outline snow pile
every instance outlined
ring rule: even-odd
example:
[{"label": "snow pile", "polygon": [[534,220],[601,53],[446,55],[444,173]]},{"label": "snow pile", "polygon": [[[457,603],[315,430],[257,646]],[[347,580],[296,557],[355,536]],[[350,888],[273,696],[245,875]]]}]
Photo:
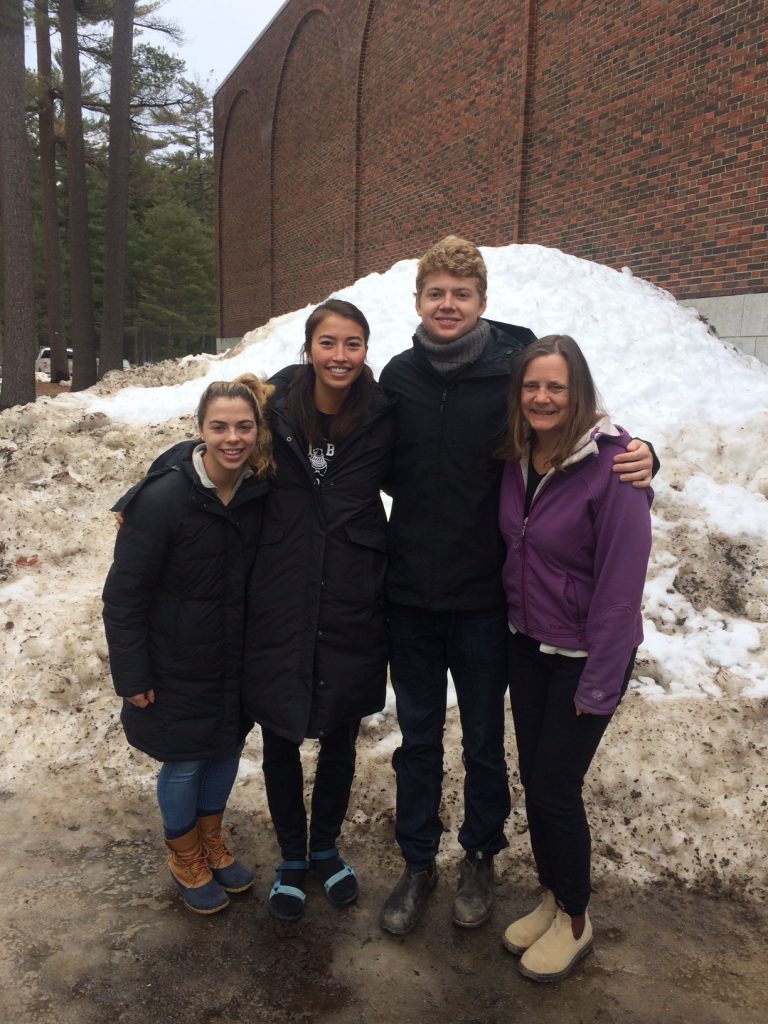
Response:
[{"label": "snow pile", "polygon": [[[588,781],[598,872],[624,871],[640,879],[676,878],[692,884],[764,895],[768,892],[766,721],[768,717],[768,471],[762,448],[768,437],[768,368],[718,341],[694,315],[651,284],[538,245],[483,250],[489,266],[489,318],[530,326],[537,334],[569,333],[581,342],[611,415],[634,433],[652,439],[663,463],[654,506],[654,548],[646,591],[646,636],[630,695],[612,724]],[[151,803],[155,764],[127,748],[119,725],[100,620],[100,591],[111,557],[114,532],[108,508],[164,447],[193,432],[192,411],[207,381],[246,372],[269,373],[297,359],[308,309],[277,318],[248,336],[226,357],[199,357],[111,376],[87,393],[63,395],[0,414],[0,466],[2,470],[0,554],[0,692],[2,696],[0,794],[51,828],[51,841],[77,846],[77,834],[62,832],[74,807],[120,837],[138,827],[130,793],[140,789]],[[408,343],[416,320],[413,310],[414,260],[407,260],[336,293],[360,305],[372,324],[370,360],[375,372]],[[371,843],[390,838],[394,790],[389,760],[398,737],[392,705],[364,730],[349,828]],[[445,856],[452,856],[462,804],[456,712],[449,719],[445,809]],[[259,769],[259,739],[252,736],[233,800],[267,820]],[[518,798],[512,818],[510,863],[527,854],[523,808]],[[509,723],[510,766],[514,765],[514,740]],[[156,827],[150,809],[140,827]]]}]

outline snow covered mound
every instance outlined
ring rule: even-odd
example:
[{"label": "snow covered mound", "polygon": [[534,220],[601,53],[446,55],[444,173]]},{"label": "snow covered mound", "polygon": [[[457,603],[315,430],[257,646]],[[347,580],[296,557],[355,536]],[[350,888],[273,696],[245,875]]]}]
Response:
[{"label": "snow covered mound", "polygon": [[[484,249],[489,268],[489,318],[530,326],[537,334],[570,333],[584,347],[609,412],[630,431],[653,441],[662,462],[654,507],[654,548],[646,591],[646,640],[640,652],[633,688],[607,735],[588,784],[595,823],[599,871],[628,870],[648,880],[668,875],[693,883],[767,894],[768,835],[762,825],[768,798],[765,761],[768,708],[768,464],[768,368],[718,341],[693,312],[680,307],[670,295],[633,276],[535,245]],[[18,792],[58,828],[50,803],[66,794],[88,806],[93,817],[113,819],[116,835],[130,826],[119,811],[123,786],[151,788],[155,767],[124,744],[110,682],[100,618],[100,590],[110,562],[114,532],[109,507],[163,448],[193,432],[192,412],[206,383],[245,372],[270,373],[295,360],[302,343],[305,309],[275,319],[247,336],[227,357],[203,356],[110,377],[89,392],[46,399],[0,414],[0,633],[0,694],[2,698],[0,788],[10,800]],[[375,372],[409,343],[416,319],[413,309],[414,260],[407,260],[335,293],[360,305],[371,322],[370,361]],[[398,739],[391,709],[370,724],[361,744],[359,779],[349,828],[364,831],[391,809],[393,788],[388,759]],[[265,815],[265,803],[255,760],[259,738],[252,738],[235,797]],[[445,821],[453,829],[460,819],[461,773],[448,767]],[[450,721],[448,741],[458,744],[457,722]],[[523,827],[519,805],[510,831]]]}]

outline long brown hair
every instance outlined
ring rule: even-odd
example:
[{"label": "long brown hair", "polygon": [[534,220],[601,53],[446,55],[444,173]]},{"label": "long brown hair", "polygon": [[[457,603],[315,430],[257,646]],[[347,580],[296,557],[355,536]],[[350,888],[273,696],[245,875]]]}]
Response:
[{"label": "long brown hair", "polygon": [[202,428],[210,403],[218,398],[233,399],[239,398],[246,401],[252,408],[257,429],[255,447],[249,458],[249,464],[258,478],[272,477],[276,471],[276,464],[273,456],[272,435],[265,413],[268,402],[275,390],[273,385],[250,373],[246,373],[230,381],[215,381],[208,385],[200,399],[196,414],[198,427]]},{"label": "long brown hair", "polygon": [[[314,446],[321,444],[323,439],[322,422],[314,402],[315,372],[313,366],[305,361],[311,350],[313,333],[328,315],[336,315],[354,322],[360,327],[367,348],[371,328],[362,311],[352,303],[338,299],[328,299],[313,310],[305,322],[305,337],[302,353],[302,365],[297,368],[287,390],[286,399],[290,418],[299,435]],[[369,407],[374,374],[365,364],[358,378],[354,381],[340,410],[332,419],[329,440],[337,444],[342,442],[352,433],[362,420]]]},{"label": "long brown hair", "polygon": [[573,338],[567,335],[549,335],[535,341],[528,346],[518,355],[513,370],[507,405],[507,423],[505,436],[497,454],[500,458],[519,459],[528,453],[530,430],[522,412],[522,387],[526,371],[531,362],[537,358],[554,354],[560,355],[566,362],[568,370],[568,421],[558,444],[551,458],[552,467],[556,471],[562,468],[562,463],[571,453],[577,441],[605,414],[586,360],[580,348]]}]

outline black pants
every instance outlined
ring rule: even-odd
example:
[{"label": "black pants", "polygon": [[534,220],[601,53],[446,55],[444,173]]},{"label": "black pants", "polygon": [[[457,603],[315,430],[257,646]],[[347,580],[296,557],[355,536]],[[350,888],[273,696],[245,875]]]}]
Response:
[{"label": "black pants", "polygon": [[[311,852],[321,852],[335,847],[347,810],[355,768],[355,747],[360,721],[356,720],[341,726],[321,737],[311,801],[311,822],[309,834],[309,848]],[[304,801],[304,784],[299,745],[263,727],[263,769],[269,809],[284,860],[304,860],[307,854],[307,819]]]},{"label": "black pants", "polygon": [[393,758],[397,786],[396,809],[396,838],[410,871],[423,871],[436,856],[443,828],[439,813],[442,793],[447,684],[448,670],[453,676],[461,723],[464,778],[464,816],[457,839],[465,850],[495,854],[508,845],[503,829],[511,808],[504,746],[507,626],[505,609],[434,611],[391,604],[390,609],[390,668],[402,741]]},{"label": "black pants", "polygon": [[[590,877],[591,837],[582,796],[583,779],[612,716],[576,715],[574,696],[586,659],[540,653],[538,641],[519,633],[510,636],[508,665],[511,705],[517,742],[520,776],[524,789],[531,845],[540,884],[551,890],[567,914],[577,917],[586,911],[591,890]],[[634,663],[634,651],[626,670],[621,694],[626,691]]]}]

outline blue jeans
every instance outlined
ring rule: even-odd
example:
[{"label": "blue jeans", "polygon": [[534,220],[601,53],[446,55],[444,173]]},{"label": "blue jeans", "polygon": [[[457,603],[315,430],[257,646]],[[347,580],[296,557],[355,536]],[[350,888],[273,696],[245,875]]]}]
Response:
[{"label": "blue jeans", "polygon": [[399,605],[390,605],[390,667],[402,740],[392,759],[396,777],[396,838],[409,871],[426,870],[436,855],[443,827],[439,814],[443,773],[443,735],[446,715],[447,671],[451,671],[456,691],[461,722],[464,770],[464,819],[457,838],[465,850],[495,854],[508,845],[503,828],[511,808],[504,747],[506,671],[506,617],[504,608],[479,611],[431,611]]},{"label": "blue jeans", "polygon": [[195,826],[197,818],[222,812],[225,808],[236,778],[242,746],[233,757],[222,759],[206,759],[177,762],[164,762],[158,774],[156,792],[166,839],[173,839],[185,834]]}]

